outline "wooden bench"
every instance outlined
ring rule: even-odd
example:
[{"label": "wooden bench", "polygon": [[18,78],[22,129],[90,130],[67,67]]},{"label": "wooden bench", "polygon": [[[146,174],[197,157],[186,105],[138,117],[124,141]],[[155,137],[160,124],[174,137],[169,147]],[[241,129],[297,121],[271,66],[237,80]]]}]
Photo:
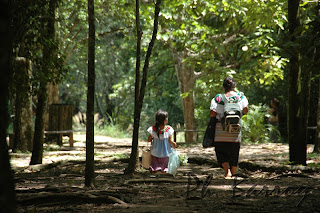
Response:
[{"label": "wooden bench", "polygon": [[65,135],[69,137],[69,146],[72,147],[73,147],[74,142],[73,137],[73,133],[76,132],[82,132],[86,130],[61,130],[59,131],[44,131],[45,135],[54,134],[52,135],[57,135],[57,141],[58,139],[57,144],[61,146],[62,146],[62,137]]}]

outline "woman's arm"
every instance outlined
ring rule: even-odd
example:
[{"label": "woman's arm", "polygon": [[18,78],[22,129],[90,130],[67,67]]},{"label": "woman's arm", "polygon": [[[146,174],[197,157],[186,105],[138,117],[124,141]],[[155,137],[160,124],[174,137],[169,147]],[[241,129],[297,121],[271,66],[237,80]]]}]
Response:
[{"label": "woman's arm", "polygon": [[216,117],[216,114],[218,113],[214,112],[216,111],[210,110],[210,117]]},{"label": "woman's arm", "polygon": [[247,106],[243,108],[243,113],[244,115],[248,113],[248,106]]}]

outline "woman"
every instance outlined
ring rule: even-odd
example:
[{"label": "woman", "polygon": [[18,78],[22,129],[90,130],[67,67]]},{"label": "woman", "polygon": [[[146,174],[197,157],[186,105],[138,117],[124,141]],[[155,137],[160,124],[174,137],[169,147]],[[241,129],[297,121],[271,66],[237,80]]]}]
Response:
[{"label": "woman", "polygon": [[[218,162],[220,166],[224,169],[225,173],[225,178],[229,179],[236,174],[238,163],[241,139],[241,130],[238,132],[227,132],[222,128],[221,120],[224,115],[224,101],[223,94],[218,94],[211,100],[210,113],[210,117],[215,117],[219,120],[216,125],[215,140],[215,150]],[[223,85],[225,92],[224,94],[226,99],[229,101],[233,101],[239,104],[242,114],[247,114],[248,110],[248,101],[244,94],[240,92],[235,92],[236,84],[235,80],[231,77],[226,77],[228,78],[224,79]]]}]

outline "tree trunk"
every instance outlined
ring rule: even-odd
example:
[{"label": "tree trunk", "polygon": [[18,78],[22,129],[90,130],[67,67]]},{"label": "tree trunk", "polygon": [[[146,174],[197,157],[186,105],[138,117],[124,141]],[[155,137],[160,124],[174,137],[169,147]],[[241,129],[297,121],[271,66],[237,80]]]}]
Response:
[{"label": "tree trunk", "polygon": [[140,25],[140,14],[139,9],[140,5],[139,0],[136,0],[136,17],[137,39],[136,67],[135,91],[134,122],[133,132],[132,147],[129,164],[125,171],[126,174],[133,174],[136,169],[139,165],[139,157],[138,142],[139,136],[140,118],[143,102],[147,80],[147,77],[149,65],[149,60],[151,56],[152,50],[155,42],[158,29],[158,19],[160,11],[161,0],[157,0],[155,4],[155,8],[154,25],[152,37],[147,50],[145,61],[143,69],[143,74],[141,82],[141,88],[140,85],[140,68],[141,46],[141,41],[142,33]]},{"label": "tree trunk", "polygon": [[15,107],[14,132],[14,139],[13,152],[21,151],[24,152],[28,150],[31,151],[32,149],[33,128],[32,111],[32,107],[31,84],[30,80],[31,72],[31,65],[30,61],[25,58],[21,57],[17,57],[14,61],[14,67],[13,65],[14,74],[13,81],[15,82],[13,86],[13,91],[15,91],[15,98],[14,103]]},{"label": "tree trunk", "polygon": [[194,96],[194,92],[193,92],[197,76],[194,71],[193,68],[185,64],[184,60],[188,55],[184,52],[180,52],[176,51],[173,47],[171,47],[174,61],[175,68],[179,84],[180,92],[182,96],[182,101],[184,117],[185,129],[190,131],[185,133],[185,138],[186,142],[196,142],[197,139],[196,126],[194,114],[195,104]]},{"label": "tree trunk", "polygon": [[36,112],[35,127],[33,145],[33,149],[31,158],[30,165],[42,164],[43,151],[44,131],[44,118],[46,106],[47,94],[47,86],[42,82],[39,89],[38,95],[38,99]]},{"label": "tree trunk", "polygon": [[[291,53],[290,61],[288,65],[289,69],[288,78],[289,89],[288,102],[288,128],[289,150],[289,160],[294,164],[299,164],[306,165],[306,146],[307,126],[305,123],[306,117],[305,119],[306,110],[303,109],[305,103],[302,103],[302,95],[303,97],[302,91],[304,86],[301,84],[306,83],[300,78],[302,77],[301,68],[299,64],[300,58],[300,54],[298,50],[294,49]],[[289,32],[291,37],[291,41],[296,42],[296,36],[294,33],[295,29],[300,26],[299,11],[299,0],[288,0],[288,10]]]},{"label": "tree trunk", "polygon": [[14,84],[15,98],[15,108],[14,131],[14,141],[13,152],[17,152],[18,150],[23,152],[32,150],[33,130],[33,120],[31,87],[30,77],[31,75],[31,62],[25,58],[21,57],[17,57],[14,62],[14,78],[15,86]]},{"label": "tree trunk", "polygon": [[[317,121],[316,138],[313,152],[316,153],[320,153],[320,79],[319,77],[318,83],[318,92],[319,90],[318,98]],[[320,56],[320,52],[319,48],[316,47],[315,52],[315,60],[313,61],[317,62],[314,64],[314,72],[318,74],[318,77],[320,74],[319,66]],[[320,12],[317,8],[316,10],[316,14],[318,18],[320,16]],[[318,28],[314,30],[318,32],[320,31],[320,27],[318,25]],[[320,1],[318,1],[318,9],[320,6]]]},{"label": "tree trunk", "polygon": [[9,1],[0,1],[0,8],[0,50],[0,175],[0,201],[1,211],[12,213],[16,212],[16,198],[14,189],[13,172],[12,174],[9,158],[8,147],[6,139],[7,135],[7,131],[9,119],[8,110],[8,100],[9,92],[8,88],[9,76],[11,69],[9,62],[12,61],[12,36],[9,35],[9,27],[11,22],[9,14],[10,8]]},{"label": "tree trunk", "polygon": [[[34,135],[32,157],[29,165],[42,164],[43,150],[44,132],[46,121],[45,116],[47,108],[47,102],[48,80],[44,77],[40,78],[40,83],[38,93],[38,99],[36,112],[35,127],[35,131]],[[45,27],[43,35],[47,40],[42,44],[43,50],[43,57],[42,62],[41,71],[44,75],[48,72],[53,72],[52,62],[54,57],[55,49],[54,42],[55,44],[55,12],[57,4],[57,0],[50,0],[49,4],[47,20],[44,20],[44,25]]]},{"label": "tree trunk", "polygon": [[87,102],[87,109],[86,116],[87,120],[86,131],[86,157],[85,178],[85,187],[94,187],[94,179],[95,181],[94,172],[94,104],[95,82],[95,21],[94,4],[94,0],[88,0],[88,13],[89,29],[88,52],[88,79]]},{"label": "tree trunk", "polygon": [[320,153],[320,77],[319,79],[319,83],[318,87],[319,93],[318,103],[317,116],[317,127],[316,134],[317,138],[316,139],[314,148],[313,152],[316,153]]}]

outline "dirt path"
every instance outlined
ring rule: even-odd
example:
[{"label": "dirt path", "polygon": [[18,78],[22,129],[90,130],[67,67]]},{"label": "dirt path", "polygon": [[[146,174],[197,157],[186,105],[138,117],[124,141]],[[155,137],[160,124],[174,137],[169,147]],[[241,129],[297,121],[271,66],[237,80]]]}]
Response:
[{"label": "dirt path", "polygon": [[[30,154],[21,154],[11,153],[11,164],[15,172],[16,188],[19,207],[19,212],[320,212],[320,175],[319,170],[320,156],[308,155],[308,163],[315,166],[288,166],[288,146],[283,144],[242,145],[240,153],[239,177],[233,180],[224,180],[222,169],[218,168],[214,154],[213,148],[203,149],[200,144],[188,145],[180,144],[179,153],[184,156],[188,156],[189,163],[181,166],[176,176],[165,174],[151,174],[143,169],[131,177],[124,175],[123,171],[126,167],[131,149],[131,139],[117,139],[101,136],[95,136],[95,155],[96,189],[84,189],[85,149],[85,135],[74,135],[75,143],[73,148],[68,147],[67,138],[62,148],[52,144],[46,146],[42,165],[28,166],[30,159]],[[141,147],[145,146],[146,142],[139,142]],[[310,145],[307,151],[313,150]]]}]

